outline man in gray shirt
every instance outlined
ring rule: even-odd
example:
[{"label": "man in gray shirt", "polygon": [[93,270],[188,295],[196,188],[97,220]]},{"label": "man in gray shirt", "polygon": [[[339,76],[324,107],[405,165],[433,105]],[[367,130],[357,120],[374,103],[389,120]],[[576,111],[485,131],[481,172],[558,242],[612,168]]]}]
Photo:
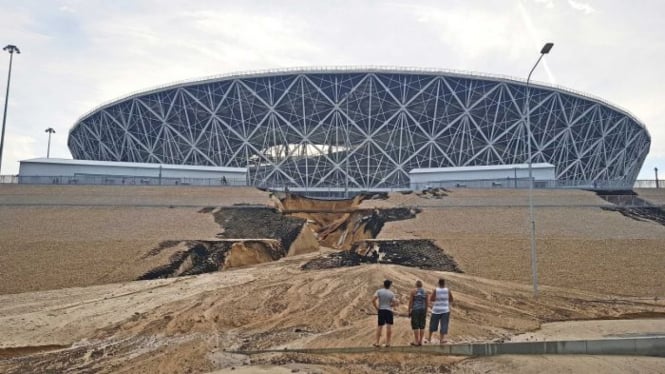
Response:
[{"label": "man in gray shirt", "polygon": [[392,332],[390,331],[393,324],[393,315],[392,308],[397,305],[397,301],[393,292],[389,290],[392,284],[391,280],[384,280],[384,287],[376,291],[372,300],[373,305],[377,311],[378,317],[378,326],[376,334],[376,341],[373,345],[375,347],[379,347],[380,340],[382,333],[383,326],[386,325],[386,347],[390,346]]}]

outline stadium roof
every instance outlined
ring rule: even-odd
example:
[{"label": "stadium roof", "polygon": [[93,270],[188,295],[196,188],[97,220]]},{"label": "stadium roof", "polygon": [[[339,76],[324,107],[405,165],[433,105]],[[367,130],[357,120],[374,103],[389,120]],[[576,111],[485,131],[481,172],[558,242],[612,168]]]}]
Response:
[{"label": "stadium roof", "polygon": [[[442,75],[465,78],[478,79],[486,79],[494,81],[503,81],[511,83],[527,84],[525,79],[506,75],[492,74],[469,71],[448,69],[419,67],[381,66],[348,66],[296,67],[276,69],[268,69],[236,72],[178,81],[141,90],[116,98],[101,104],[79,117],[69,131],[71,133],[84,119],[98,111],[122,101],[164,90],[225,80],[293,74],[360,73],[385,73]],[[599,97],[586,93],[561,86],[538,81],[530,80],[529,86],[556,90],[571,95],[596,102],[610,107],[630,117],[650,135],[645,125],[633,114],[628,110]]]}]

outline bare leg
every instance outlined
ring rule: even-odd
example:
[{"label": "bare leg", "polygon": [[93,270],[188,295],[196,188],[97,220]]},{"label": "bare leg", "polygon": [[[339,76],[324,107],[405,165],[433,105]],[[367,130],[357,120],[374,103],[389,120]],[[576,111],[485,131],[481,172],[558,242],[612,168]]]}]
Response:
[{"label": "bare leg", "polygon": [[428,336],[428,342],[431,342],[432,340],[432,335],[433,333],[430,329]]},{"label": "bare leg", "polygon": [[386,346],[390,346],[391,342],[392,328],[392,326],[388,324],[387,326],[386,324]]},{"label": "bare leg", "polygon": [[418,344],[419,340],[419,331],[421,331],[422,330],[415,329],[413,330],[414,338],[414,344]]},{"label": "bare leg", "polygon": [[378,346],[379,344],[382,332],[382,326],[378,326],[377,328],[376,335],[376,341],[375,345]]},{"label": "bare leg", "polygon": [[417,343],[418,345],[422,345],[423,340],[424,336],[424,331],[423,329],[419,329],[418,332],[418,336]]},{"label": "bare leg", "polygon": [[440,344],[444,344],[445,342],[445,334],[441,333],[440,334]]}]

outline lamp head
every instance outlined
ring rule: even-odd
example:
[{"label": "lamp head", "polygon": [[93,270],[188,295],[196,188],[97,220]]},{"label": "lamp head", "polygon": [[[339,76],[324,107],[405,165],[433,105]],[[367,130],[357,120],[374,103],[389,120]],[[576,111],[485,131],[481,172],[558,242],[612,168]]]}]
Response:
[{"label": "lamp head", "polygon": [[554,44],[555,43],[547,42],[542,48],[540,52],[542,54],[548,54],[552,48]]},{"label": "lamp head", "polygon": [[14,45],[8,45],[4,47],[3,50],[7,51],[11,54],[15,52],[18,54],[20,54],[20,51],[18,47]]}]

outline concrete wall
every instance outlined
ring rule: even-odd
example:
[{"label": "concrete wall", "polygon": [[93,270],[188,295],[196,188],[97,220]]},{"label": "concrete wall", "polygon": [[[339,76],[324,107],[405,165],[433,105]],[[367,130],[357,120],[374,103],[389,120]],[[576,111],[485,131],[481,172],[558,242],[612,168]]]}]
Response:
[{"label": "concrete wall", "polygon": [[[571,355],[575,354],[592,355],[616,355],[665,357],[665,337],[643,337],[639,338],[627,338],[588,340],[525,342],[460,344],[434,345],[428,345],[419,347],[405,346],[399,346],[378,349],[370,347],[328,348],[314,349],[300,348],[288,349],[292,352],[327,354],[354,353],[367,353],[374,352],[389,353],[394,352],[428,354],[456,355],[465,356],[489,356],[506,354],[527,355],[560,354]],[[255,354],[274,352],[283,352],[287,350],[240,351],[236,353]]]}]

